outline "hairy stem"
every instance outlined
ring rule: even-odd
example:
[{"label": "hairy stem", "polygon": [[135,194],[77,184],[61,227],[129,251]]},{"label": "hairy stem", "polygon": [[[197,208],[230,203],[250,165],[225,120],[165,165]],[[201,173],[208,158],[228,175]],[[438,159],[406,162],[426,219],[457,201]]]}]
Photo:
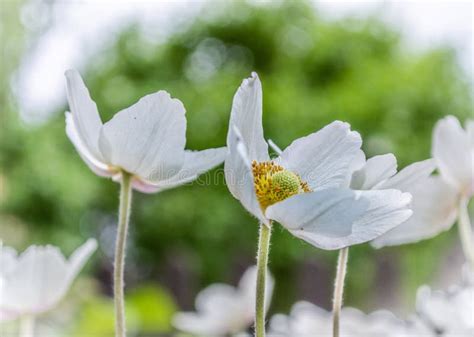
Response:
[{"label": "hairy stem", "polygon": [[343,301],[344,283],[346,274],[348,257],[349,247],[344,247],[339,252],[337,267],[337,272],[335,282],[333,300],[333,337],[340,337],[340,314]]},{"label": "hairy stem", "polygon": [[256,296],[256,306],[255,329],[255,337],[265,337],[265,317],[266,307],[265,302],[267,269],[271,232],[271,227],[268,226],[262,223],[260,226],[259,242],[257,260],[257,273]]},{"label": "hairy stem", "polygon": [[125,307],[124,294],[124,271],[125,259],[126,243],[130,213],[132,195],[131,182],[132,176],[128,173],[124,171],[122,173],[122,178],[120,196],[119,215],[115,251],[114,274],[114,290],[115,312],[115,327],[116,337],[126,337]]},{"label": "hairy stem", "polygon": [[465,198],[461,198],[459,206],[459,215],[458,226],[460,238],[462,245],[463,251],[468,262],[471,268],[474,270],[474,256],[473,235],[469,217],[468,212],[468,198],[464,197]]}]

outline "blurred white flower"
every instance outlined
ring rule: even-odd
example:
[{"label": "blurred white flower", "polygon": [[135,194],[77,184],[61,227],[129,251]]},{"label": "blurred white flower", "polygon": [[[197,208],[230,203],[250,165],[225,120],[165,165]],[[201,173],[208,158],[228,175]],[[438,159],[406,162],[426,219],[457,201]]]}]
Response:
[{"label": "blurred white flower", "polygon": [[78,72],[69,69],[66,73],[68,99],[71,112],[66,112],[66,133],[80,155],[93,172],[100,176],[121,180],[121,170],[131,173],[133,177],[132,186],[142,192],[151,193],[170,188],[195,180],[199,175],[223,162],[226,152],[226,148],[209,149],[202,151],[192,151],[184,150],[186,139],[186,122],[184,105],[177,99],[172,99],[167,92],[162,91],[142,97],[136,104],[119,112],[107,123],[102,123],[97,107]]},{"label": "blurred white flower", "polygon": [[267,144],[263,138],[262,115],[262,92],[260,80],[254,72],[251,78],[244,80],[234,98],[227,141],[229,152],[225,162],[225,172],[227,185],[233,196],[239,200],[245,208],[263,223],[269,224],[270,220],[277,220],[294,235],[317,247],[325,249],[337,249],[372,240],[408,219],[412,213],[409,207],[411,198],[410,194],[394,190],[354,191],[349,188],[347,178],[351,170],[354,159],[361,155],[361,139],[359,134],[350,130],[349,124],[337,121],[310,135],[296,140],[275,159],[270,159]]},{"label": "blurred white flower", "polygon": [[455,220],[456,212],[451,211],[457,202],[453,195],[445,192],[449,188],[440,177],[430,176],[436,167],[435,161],[430,159],[414,163],[406,167],[397,173],[397,162],[394,154],[387,154],[372,157],[366,161],[362,159],[354,164],[355,170],[351,177],[351,189],[370,189],[374,190],[397,189],[411,194],[413,215],[405,222],[372,241],[372,245],[378,248],[389,245],[396,245],[417,241],[437,235],[441,231],[449,229]]},{"label": "blurred white flower", "polygon": [[13,248],[3,246],[0,250],[0,321],[14,319],[24,316],[33,316],[52,309],[64,296],[75,278],[97,247],[97,243],[94,239],[90,239],[75,251],[67,261],[57,247],[49,246],[31,246],[19,256]]},{"label": "blurred white flower", "polygon": [[[431,334],[425,335],[428,331],[407,323],[395,317],[391,312],[383,310],[372,313],[367,315],[357,309],[351,308],[343,308],[341,312],[341,327],[340,329],[341,337],[375,337],[430,336]],[[317,306],[307,302],[298,302],[293,307],[289,316],[279,314],[274,316],[270,322],[270,332],[269,337],[327,337],[332,336],[332,318],[331,313]]]},{"label": "blurred white flower", "polygon": [[[173,320],[173,325],[179,330],[204,337],[225,336],[229,334],[243,333],[253,323],[255,316],[255,301],[257,268],[253,266],[246,271],[242,277],[237,288],[224,284],[213,284],[202,291],[198,294],[195,304],[197,312],[184,312],[176,314]],[[266,286],[267,310],[269,305],[274,283],[273,278],[269,275]]]},{"label": "blurred white flower", "polygon": [[455,189],[461,198],[470,198],[474,193],[474,120],[467,120],[465,131],[461,126],[457,118],[453,116],[448,116],[437,122],[433,134],[432,155],[435,160],[441,175],[445,181]]},{"label": "blurred white flower", "polygon": [[419,319],[424,325],[438,336],[451,336],[466,337],[474,335],[474,288],[473,284],[451,288],[448,292],[438,291],[433,291],[427,286],[420,287],[417,293],[417,315]]}]

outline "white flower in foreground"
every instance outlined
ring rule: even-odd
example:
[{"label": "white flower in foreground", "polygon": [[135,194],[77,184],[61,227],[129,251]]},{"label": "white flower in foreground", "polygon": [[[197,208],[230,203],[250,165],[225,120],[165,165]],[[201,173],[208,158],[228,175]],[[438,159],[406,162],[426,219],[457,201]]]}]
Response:
[{"label": "white flower in foreground", "polygon": [[[196,313],[178,313],[173,320],[173,325],[179,330],[200,336],[206,337],[223,336],[243,332],[253,323],[255,312],[255,286],[257,270],[256,267],[250,267],[244,274],[241,279],[237,288],[224,284],[216,284],[212,285],[200,292],[196,299]],[[268,276],[266,288],[267,298],[270,299],[273,289],[274,280]],[[270,301],[266,301],[267,309]]]},{"label": "white flower in foreground", "polygon": [[421,322],[429,329],[439,336],[451,336],[466,337],[474,335],[474,287],[471,285],[462,287],[454,287],[447,292],[439,291],[433,291],[427,286],[420,287],[417,293],[417,314]]},{"label": "white flower in foreground", "polygon": [[142,192],[151,193],[170,188],[195,180],[199,175],[223,162],[226,152],[225,148],[210,149],[202,151],[189,151],[184,149],[186,140],[186,129],[185,108],[178,99],[172,99],[167,92],[162,91],[142,97],[136,104],[119,112],[109,121],[103,124],[99,115],[97,107],[78,72],[69,69],[66,73],[68,99],[71,112],[66,112],[66,133],[80,155],[93,172],[100,176],[111,177],[120,181],[122,169],[133,175],[132,186]]},{"label": "white flower in foreground", "polygon": [[75,251],[67,261],[57,247],[49,246],[31,246],[19,256],[13,248],[3,246],[0,250],[0,321],[13,319],[27,315],[32,316],[45,312],[53,308],[64,296],[75,278],[97,247],[95,239],[90,239]]},{"label": "white flower in foreground", "polygon": [[226,182],[231,193],[242,203],[245,208],[262,222],[268,225],[271,220],[278,221],[295,236],[323,249],[338,249],[372,240],[408,219],[412,213],[409,207],[411,198],[410,194],[394,190],[354,191],[349,188],[347,178],[350,173],[354,159],[361,154],[361,139],[359,134],[350,130],[350,125],[337,121],[330,124],[319,131],[295,141],[283,151],[278,158],[271,159],[263,136],[262,119],[262,93],[261,84],[255,72],[250,79],[245,79],[234,98],[227,141],[229,152],[225,162]]},{"label": "white flower in foreground", "polygon": [[[422,331],[407,323],[397,318],[390,312],[385,310],[377,311],[367,315],[357,309],[351,308],[343,308],[341,314],[341,337],[377,337],[382,336],[386,337],[419,336],[430,336],[421,333],[426,331]],[[293,307],[289,316],[279,314],[274,316],[270,322],[270,337],[316,337],[323,336],[327,337],[332,336],[332,318],[331,313],[317,306],[307,302],[298,302]]]}]

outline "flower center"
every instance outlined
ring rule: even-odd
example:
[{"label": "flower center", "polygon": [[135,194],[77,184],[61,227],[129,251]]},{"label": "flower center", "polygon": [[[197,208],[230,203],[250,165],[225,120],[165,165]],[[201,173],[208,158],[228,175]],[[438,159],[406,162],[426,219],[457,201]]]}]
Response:
[{"label": "flower center", "polygon": [[252,169],[254,180],[254,185],[256,193],[260,206],[263,211],[268,207],[276,203],[286,199],[296,194],[309,192],[311,191],[306,183],[302,181],[298,175],[270,161],[266,162],[260,162],[252,161]]}]

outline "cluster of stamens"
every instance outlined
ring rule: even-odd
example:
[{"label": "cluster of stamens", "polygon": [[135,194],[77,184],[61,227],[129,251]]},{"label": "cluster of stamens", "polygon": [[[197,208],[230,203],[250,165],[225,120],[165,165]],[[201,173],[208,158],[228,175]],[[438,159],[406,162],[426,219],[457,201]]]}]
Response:
[{"label": "cluster of stamens", "polygon": [[296,174],[271,161],[263,162],[252,161],[252,169],[254,180],[254,184],[255,190],[261,209],[264,210],[268,207],[274,204],[297,194],[309,192],[311,191],[307,184]]}]

